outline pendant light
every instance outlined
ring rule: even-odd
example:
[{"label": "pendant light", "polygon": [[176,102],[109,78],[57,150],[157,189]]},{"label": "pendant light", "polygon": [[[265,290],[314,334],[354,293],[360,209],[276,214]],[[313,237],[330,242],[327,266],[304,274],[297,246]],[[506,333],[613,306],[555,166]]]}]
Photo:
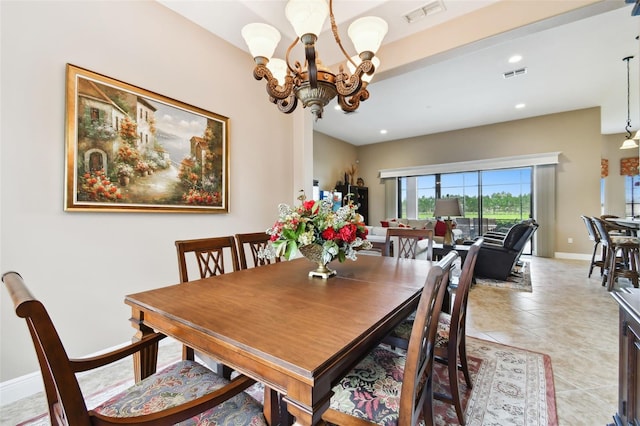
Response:
[{"label": "pendant light", "polygon": [[[627,62],[627,120],[626,124],[625,129],[627,133],[626,138],[622,145],[621,144],[620,149],[629,149],[638,148],[638,143],[632,137],[630,130],[631,125],[630,120],[630,89],[629,66],[629,62],[634,56],[629,56],[622,59]],[[636,138],[638,135],[636,133]]]}]

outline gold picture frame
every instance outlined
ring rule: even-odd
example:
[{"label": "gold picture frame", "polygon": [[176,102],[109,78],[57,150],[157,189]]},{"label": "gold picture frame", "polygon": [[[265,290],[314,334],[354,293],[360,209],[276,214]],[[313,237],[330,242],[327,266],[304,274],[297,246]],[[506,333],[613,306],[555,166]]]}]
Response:
[{"label": "gold picture frame", "polygon": [[67,63],[66,72],[66,165],[65,210],[74,211],[224,213],[228,213],[229,163],[229,118],[202,109]]}]

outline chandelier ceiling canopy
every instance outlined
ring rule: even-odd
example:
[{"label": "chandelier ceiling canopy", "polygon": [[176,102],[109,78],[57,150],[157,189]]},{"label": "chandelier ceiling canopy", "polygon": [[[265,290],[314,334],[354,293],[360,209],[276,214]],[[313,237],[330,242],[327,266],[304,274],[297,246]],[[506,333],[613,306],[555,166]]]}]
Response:
[{"label": "chandelier ceiling canopy", "polygon": [[[379,62],[375,54],[388,30],[387,22],[378,17],[365,17],[357,19],[349,26],[348,33],[358,54],[354,56],[349,56],[341,43],[332,9],[332,0],[327,4],[327,0],[289,0],[285,8],[285,15],[295,30],[297,37],[287,50],[285,59],[271,58],[281,37],[278,30],[269,25],[261,23],[247,24],[242,30],[242,34],[255,61],[254,77],[258,80],[265,79],[267,91],[271,102],[277,105],[281,112],[289,113],[296,109],[298,99],[306,107],[310,108],[316,120],[322,117],[324,107],[336,96],[343,111],[352,112],[358,108],[361,102],[369,98],[367,87]],[[315,44],[328,15],[335,41],[345,56],[350,73],[341,64],[336,74],[321,63]],[[305,55],[304,65],[297,61],[292,64],[288,56],[299,40],[303,43]]]}]

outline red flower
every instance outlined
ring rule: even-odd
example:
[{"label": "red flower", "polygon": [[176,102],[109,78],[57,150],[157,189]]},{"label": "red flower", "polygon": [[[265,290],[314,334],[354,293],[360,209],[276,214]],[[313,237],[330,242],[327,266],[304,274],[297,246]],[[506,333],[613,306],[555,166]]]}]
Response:
[{"label": "red flower", "polygon": [[352,243],[356,238],[356,234],[357,228],[355,224],[350,223],[348,224],[347,224],[339,230],[339,235],[342,240],[348,243]]},{"label": "red flower", "polygon": [[326,240],[332,240],[336,238],[337,236],[336,232],[335,231],[332,227],[330,227],[328,228],[322,232],[322,238]]},{"label": "red flower", "polygon": [[311,200],[307,201],[305,201],[303,202],[303,206],[304,210],[310,211],[313,207],[315,203],[315,201]]}]

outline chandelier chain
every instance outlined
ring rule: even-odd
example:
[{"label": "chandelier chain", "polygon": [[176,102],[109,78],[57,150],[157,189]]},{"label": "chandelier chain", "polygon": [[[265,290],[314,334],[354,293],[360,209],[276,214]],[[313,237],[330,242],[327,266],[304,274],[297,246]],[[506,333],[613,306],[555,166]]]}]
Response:
[{"label": "chandelier chain", "polygon": [[622,59],[626,61],[627,73],[627,121],[625,129],[627,133],[627,139],[631,138],[630,126],[631,128],[630,117],[630,79],[629,62],[633,57],[634,56],[629,56]]}]

